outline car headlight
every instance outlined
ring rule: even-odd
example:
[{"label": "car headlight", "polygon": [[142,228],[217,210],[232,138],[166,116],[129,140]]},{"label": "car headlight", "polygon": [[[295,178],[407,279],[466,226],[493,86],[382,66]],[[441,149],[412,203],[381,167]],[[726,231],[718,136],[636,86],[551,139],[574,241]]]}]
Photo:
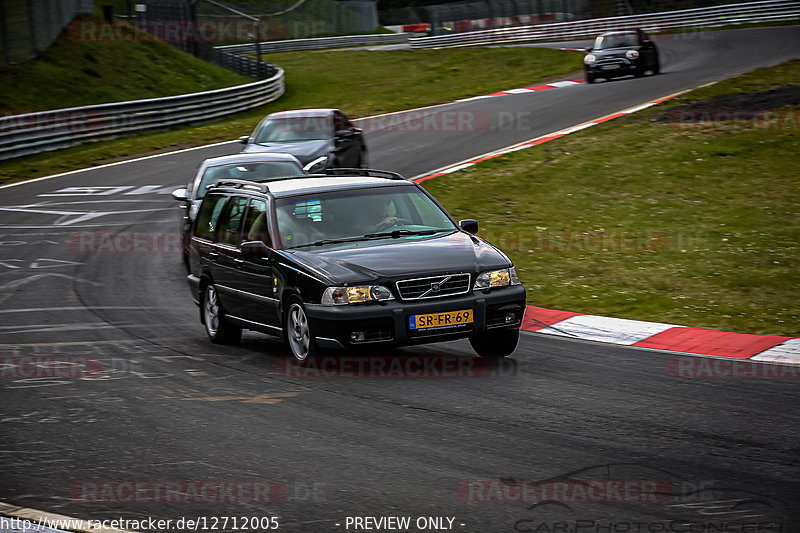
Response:
[{"label": "car headlight", "polygon": [[330,154],[315,159],[302,168],[309,173],[313,173],[321,171],[327,168],[330,158]]},{"label": "car headlight", "polygon": [[363,303],[373,301],[385,301],[394,299],[390,290],[383,286],[376,286],[328,287],[323,294],[321,302],[324,305],[343,305],[357,303]]},{"label": "car headlight", "polygon": [[592,54],[589,54],[585,56],[584,61],[585,64],[590,64],[595,62],[596,60],[596,56]]},{"label": "car headlight", "polygon": [[483,272],[476,279],[474,286],[474,290],[483,290],[495,287],[501,287],[519,285],[520,283],[515,267],[510,268]]},{"label": "car headlight", "polygon": [[628,50],[626,53],[626,57],[629,59],[633,59],[638,58],[639,54],[639,52],[635,50]]}]

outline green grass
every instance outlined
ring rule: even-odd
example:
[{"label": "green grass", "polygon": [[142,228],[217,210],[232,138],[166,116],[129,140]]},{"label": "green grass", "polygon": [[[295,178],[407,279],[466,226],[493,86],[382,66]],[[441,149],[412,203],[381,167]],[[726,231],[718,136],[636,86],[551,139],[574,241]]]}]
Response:
[{"label": "green grass", "polygon": [[776,127],[762,128],[745,123],[690,128],[654,121],[667,108],[716,96],[766,90],[800,83],[800,60],[762,69],[693,92],[630,116],[621,118],[424,183],[456,218],[477,218],[481,224],[481,235],[503,247],[516,264],[532,305],[580,312],[759,334],[800,335],[800,183],[797,152],[800,147],[800,108],[788,109]]},{"label": "green grass", "polygon": [[198,59],[162,42],[94,42],[75,39],[65,33],[38,58],[18,65],[0,68],[0,112],[9,114],[180,94],[209,90],[246,83],[252,80]]},{"label": "green grass", "polygon": [[[575,72],[582,68],[581,54],[556,50],[511,48],[505,49],[486,49],[403,50],[395,51],[366,51],[360,50],[281,53],[263,56],[265,60],[279,65],[286,70],[287,92],[285,97],[294,107],[325,106],[347,109],[351,115],[362,116],[447,102],[462,98],[525,85]],[[342,73],[352,71],[357,64],[358,78],[350,77],[343,83]]]},{"label": "green grass", "polygon": [[[86,144],[78,147],[7,161],[0,162],[0,184],[104,163],[122,157],[162,150],[174,149],[233,139],[250,133],[260,119],[266,114],[280,110],[313,107],[336,107],[353,117],[452,101],[456,99],[565,77],[581,69],[581,55],[574,52],[529,48],[498,49],[490,48],[479,50],[299,52],[266,56],[267,60],[274,62],[286,70],[287,93],[275,102],[251,111],[213,122],[116,140]],[[353,65],[357,65],[358,76],[342,75],[353,72]]]}]

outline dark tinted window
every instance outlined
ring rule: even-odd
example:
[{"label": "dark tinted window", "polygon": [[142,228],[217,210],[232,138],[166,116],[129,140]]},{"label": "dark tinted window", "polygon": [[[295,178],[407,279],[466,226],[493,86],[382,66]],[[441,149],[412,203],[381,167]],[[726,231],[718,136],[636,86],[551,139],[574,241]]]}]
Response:
[{"label": "dark tinted window", "polygon": [[214,195],[208,197],[201,205],[197,218],[195,234],[198,237],[210,240],[215,240],[216,233],[218,230],[218,225],[219,217],[226,203],[226,197]]},{"label": "dark tinted window", "polygon": [[349,130],[353,128],[353,125],[349,121],[342,113],[338,111],[334,113],[334,127],[336,131],[345,130]]},{"label": "dark tinted window", "polygon": [[232,197],[229,201],[220,219],[218,238],[218,243],[236,246],[239,242],[240,230],[248,199],[245,197]]},{"label": "dark tinted window", "polygon": [[221,180],[228,179],[257,180],[274,177],[303,175],[302,169],[295,161],[271,161],[267,162],[253,162],[209,167],[203,174],[197,194],[197,198],[203,198],[208,187],[217,183]]},{"label": "dark tinted window", "polygon": [[639,35],[635,32],[625,32],[627,33],[610,34],[597,37],[593,49],[597,50],[601,50],[621,47],[638,46],[639,44]]},{"label": "dark tinted window", "polygon": [[268,231],[268,216],[266,202],[263,200],[254,200],[250,202],[242,231],[242,242],[253,241],[261,241],[271,247],[271,241]]},{"label": "dark tinted window", "polygon": [[290,248],[303,245],[322,239],[337,239],[357,237],[390,229],[402,229],[421,231],[439,230],[444,231],[455,231],[455,226],[441,209],[426,195],[414,186],[390,187],[325,192],[278,199],[276,203],[276,216],[283,246]]},{"label": "dark tinted window", "polygon": [[255,143],[260,144],[270,143],[299,142],[314,140],[322,140],[330,138],[332,134],[332,125],[329,116],[311,115],[305,115],[301,114],[280,118],[269,119],[261,125],[255,135]]}]

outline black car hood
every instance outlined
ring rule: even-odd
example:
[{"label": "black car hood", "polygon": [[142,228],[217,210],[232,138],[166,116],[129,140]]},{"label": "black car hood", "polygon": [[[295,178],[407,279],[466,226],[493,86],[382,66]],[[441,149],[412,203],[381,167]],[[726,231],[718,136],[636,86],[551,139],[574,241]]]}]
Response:
[{"label": "black car hood", "polygon": [[604,50],[593,50],[588,53],[595,55],[596,59],[617,58],[626,58],[626,52],[630,50],[634,50],[639,51],[641,47],[637,46],[628,46],[626,47],[612,48]]},{"label": "black car hood", "polygon": [[326,277],[328,282],[338,284],[430,276],[442,273],[469,272],[474,273],[489,269],[509,267],[511,263],[505,255],[489,243],[464,232],[459,231],[442,237],[404,238],[352,243],[352,247],[344,249],[308,251],[304,250],[289,250],[283,253],[290,254],[298,262]]},{"label": "black car hood", "polygon": [[332,141],[328,140],[312,140],[308,141],[287,143],[272,143],[256,144],[252,143],[245,146],[243,152],[247,153],[268,152],[288,153],[295,156],[304,166],[318,157],[326,155],[335,148]]}]

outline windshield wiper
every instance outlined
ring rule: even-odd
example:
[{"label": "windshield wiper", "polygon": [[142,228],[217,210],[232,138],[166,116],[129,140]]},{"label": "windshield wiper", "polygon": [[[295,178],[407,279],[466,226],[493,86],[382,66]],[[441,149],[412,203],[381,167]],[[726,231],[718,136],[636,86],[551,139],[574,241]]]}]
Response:
[{"label": "windshield wiper", "polygon": [[451,230],[445,229],[417,230],[398,229],[388,232],[371,233],[363,236],[365,239],[388,238],[386,237],[397,238],[402,236],[417,235],[428,235]]},{"label": "windshield wiper", "polygon": [[365,241],[383,238],[398,238],[402,236],[417,235],[428,235],[452,230],[446,229],[418,230],[407,230],[401,229],[390,232],[374,233],[361,236],[335,239],[324,239],[289,247],[289,249],[293,249],[305,247],[310,247],[351,242]]},{"label": "windshield wiper", "polygon": [[350,238],[330,239],[323,239],[307,243],[292,246],[289,248],[297,248],[318,246],[330,244],[336,244],[348,242],[352,242],[365,240],[364,237],[348,237]]}]

